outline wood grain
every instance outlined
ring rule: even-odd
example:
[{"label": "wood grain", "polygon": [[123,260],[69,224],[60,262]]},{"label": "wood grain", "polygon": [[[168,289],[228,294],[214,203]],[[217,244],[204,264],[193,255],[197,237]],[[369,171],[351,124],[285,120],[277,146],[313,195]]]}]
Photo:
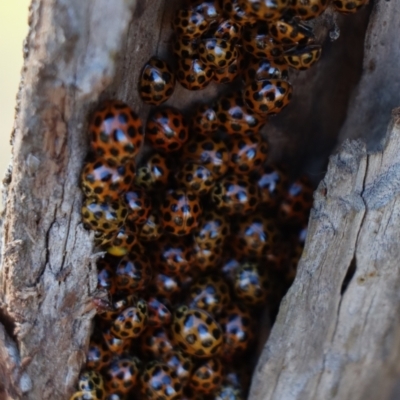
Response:
[{"label": "wood grain", "polygon": [[[376,1],[366,37],[363,75],[350,103],[347,119],[342,130],[342,137],[361,137],[358,141],[346,140],[336,155],[331,157],[327,173],[315,192],[314,206],[311,214],[308,237],[295,282],[281,304],[280,311],[255,373],[250,398],[254,400],[369,399],[397,399],[399,392],[400,321],[398,288],[400,277],[399,261],[400,249],[398,245],[400,208],[398,199],[400,166],[400,109],[390,111],[394,104],[400,105],[400,99],[395,76],[400,64],[393,42],[389,39],[400,32],[398,21],[400,6],[398,2]],[[343,285],[350,268],[355,268],[354,275],[346,289]],[[375,69],[371,69],[371,59],[379,60]],[[389,116],[392,120],[387,128]],[[372,153],[367,150],[380,149]]]},{"label": "wood grain", "polygon": [[[392,391],[398,382],[400,374],[398,359],[400,352],[400,304],[398,290],[400,279],[400,270],[398,262],[400,254],[398,243],[400,220],[399,185],[400,163],[397,155],[400,144],[400,109],[396,109],[387,137],[387,144],[381,153],[367,154],[365,144],[360,141],[346,141],[338,154],[331,157],[328,171],[315,193],[315,200],[309,224],[309,234],[296,279],[282,303],[278,317],[257,368],[250,397],[255,400],[276,399],[390,399]],[[353,262],[357,269],[343,294],[342,286],[349,268]]]},{"label": "wood grain", "polygon": [[25,48],[24,70],[18,100],[18,110],[13,142],[13,170],[8,179],[6,206],[2,240],[2,260],[0,273],[1,305],[5,316],[2,320],[13,321],[7,332],[0,330],[5,339],[1,341],[0,353],[14,356],[0,356],[3,374],[0,379],[12,398],[41,399],[64,399],[71,393],[84,360],[94,311],[91,300],[97,286],[96,269],[91,235],[82,227],[80,213],[82,195],[78,183],[81,167],[88,148],[85,132],[88,110],[114,78],[116,60],[128,28],[136,1],[116,0],[111,3],[106,0],[89,0],[83,3],[78,0],[34,0],[31,5],[30,20],[30,31]]}]

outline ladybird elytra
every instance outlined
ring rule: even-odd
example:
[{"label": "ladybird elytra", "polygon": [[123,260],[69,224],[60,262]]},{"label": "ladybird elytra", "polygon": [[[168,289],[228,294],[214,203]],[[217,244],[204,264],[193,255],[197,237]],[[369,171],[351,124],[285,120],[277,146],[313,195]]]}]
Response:
[{"label": "ladybird elytra", "polygon": [[126,104],[120,101],[107,101],[98,108],[93,115],[89,128],[91,139],[91,145],[95,153],[98,158],[106,161],[113,166],[126,163],[134,158],[139,152],[143,142],[144,132],[142,123],[138,115]]},{"label": "ladybird elytra", "polygon": [[198,195],[189,190],[180,189],[176,190],[171,190],[166,193],[160,208],[161,222],[166,233],[180,236],[189,234],[198,226],[198,222],[201,214],[201,208]]},{"label": "ladybird elytra", "polygon": [[274,115],[278,113],[289,104],[292,98],[293,89],[291,84],[287,81],[276,79],[266,79],[264,80],[256,81],[246,86],[244,93],[244,100],[247,106],[258,114],[263,116]]},{"label": "ladybird elytra", "polygon": [[167,152],[171,152],[179,150],[189,137],[188,126],[186,119],[180,111],[172,107],[165,107],[165,108],[154,111],[150,116],[147,122],[146,129],[146,140],[157,150]]},{"label": "ladybird elytra", "polygon": [[183,58],[178,60],[177,79],[182,86],[187,89],[192,91],[201,90],[205,88],[211,81],[214,75],[214,71],[210,67],[201,60],[195,57],[191,58]]},{"label": "ladybird elytra", "polygon": [[213,69],[217,69],[226,68],[236,60],[238,56],[237,48],[231,43],[223,39],[209,38],[200,41],[199,46],[199,56],[201,61],[207,66]]},{"label": "ladybird elytra", "polygon": [[192,308],[185,306],[180,306],[174,312],[172,326],[172,336],[174,340],[183,352],[197,358],[207,358],[211,356],[215,356],[221,351],[222,341],[223,341],[221,328],[217,321],[212,316],[202,309]]},{"label": "ladybird elytra", "polygon": [[175,87],[175,75],[173,71],[166,61],[160,59],[153,56],[146,64],[143,69],[140,79],[139,88],[139,94],[144,102],[151,105],[160,105],[169,99],[173,94]]}]

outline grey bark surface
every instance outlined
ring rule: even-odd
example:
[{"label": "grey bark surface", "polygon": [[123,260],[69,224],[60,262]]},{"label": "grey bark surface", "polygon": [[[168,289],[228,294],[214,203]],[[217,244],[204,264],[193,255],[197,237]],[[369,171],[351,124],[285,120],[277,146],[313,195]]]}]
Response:
[{"label": "grey bark surface", "polygon": [[25,45],[25,56],[21,87],[18,97],[18,108],[13,139],[13,162],[12,175],[8,177],[2,243],[2,258],[0,274],[2,321],[8,330],[0,329],[0,382],[10,398],[43,399],[66,399],[72,391],[84,360],[94,311],[91,301],[97,285],[96,268],[91,235],[82,227],[80,213],[82,196],[78,184],[80,171],[88,148],[85,127],[90,106],[97,100],[100,94],[111,82],[115,73],[115,58],[119,53],[129,25],[135,1],[117,0],[88,0],[83,3],[79,0],[34,0],[31,5],[30,18],[30,32]]},{"label": "grey bark surface", "polygon": [[[142,0],[31,0],[30,30],[24,50],[25,58],[13,137],[13,168],[5,180],[5,208],[1,238],[0,289],[0,396],[9,399],[67,399],[72,392],[83,363],[90,335],[96,292],[96,262],[91,234],[82,227],[80,214],[82,196],[79,186],[79,175],[88,149],[87,118],[101,99],[116,98],[128,102],[145,120],[149,110],[138,98],[137,83],[142,65],[154,54],[163,56],[168,53],[171,35],[170,20],[178,1]],[[308,240],[298,278],[285,299],[255,375],[251,399],[347,399],[350,392],[345,391],[354,375],[362,377],[352,387],[354,399],[372,399],[372,373],[391,388],[399,372],[393,361],[399,346],[397,329],[399,300],[394,291],[399,277],[391,263],[398,254],[394,240],[397,217],[395,196],[399,189],[395,159],[400,146],[398,120],[396,115],[383,153],[369,157],[362,142],[346,142],[342,151],[331,159],[329,171],[317,191]],[[325,58],[311,71],[290,76],[296,92],[293,103],[283,114],[266,125],[265,132],[278,159],[283,154],[292,159],[294,168],[304,164],[310,171],[320,176],[347,112],[349,95],[356,86],[362,70],[362,41],[368,18],[367,9],[354,17],[337,17],[330,11],[315,24],[319,43],[324,43]],[[368,41],[378,40],[385,14],[385,38],[400,31],[395,17],[399,11],[399,3],[378,0],[370,27]],[[192,104],[214,100],[225,87],[212,84],[200,93],[188,92],[178,85],[169,103],[190,112]],[[343,296],[339,291],[350,264],[355,257],[357,266],[356,274]],[[328,41],[330,33],[336,32],[336,23],[342,33],[336,47]],[[357,96],[370,107],[372,97],[359,88]],[[358,137],[346,124],[341,137]],[[391,50],[383,46],[382,56],[388,57],[397,49],[388,42]],[[347,121],[359,114],[351,102]],[[398,99],[392,99],[379,109],[386,112]],[[372,51],[367,41],[366,61]],[[377,61],[375,71],[384,74]],[[377,117],[376,130],[383,128]],[[385,76],[384,84],[389,84],[391,77]],[[393,84],[392,95],[399,95]],[[375,57],[380,57],[379,50],[374,50]]]},{"label": "grey bark surface", "polygon": [[[399,294],[400,272],[399,262],[400,208],[399,200],[400,184],[400,109],[392,111],[393,106],[400,105],[399,81],[400,48],[396,39],[400,31],[399,19],[400,3],[379,1],[373,11],[365,44],[364,73],[350,103],[347,119],[343,127],[341,138],[361,138],[354,141],[346,140],[336,155],[331,156],[327,173],[314,194],[314,205],[310,218],[307,242],[298,269],[296,280],[281,304],[280,310],[255,372],[250,396],[251,400],[293,400],[332,399],[349,400],[398,399],[400,375],[400,298]],[[356,269],[347,287],[343,286],[350,268]]]}]

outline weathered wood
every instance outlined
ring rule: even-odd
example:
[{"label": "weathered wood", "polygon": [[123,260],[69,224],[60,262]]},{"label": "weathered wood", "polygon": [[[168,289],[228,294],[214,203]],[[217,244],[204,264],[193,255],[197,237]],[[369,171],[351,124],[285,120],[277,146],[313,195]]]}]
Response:
[{"label": "weathered wood", "polygon": [[79,174],[88,148],[85,130],[89,108],[114,77],[116,58],[120,52],[136,1],[117,0],[110,2],[106,0],[89,0],[83,3],[79,0],[34,0],[31,6],[29,34],[25,49],[25,58],[15,131],[13,137],[13,170],[7,190],[5,220],[2,241],[2,261],[0,273],[1,292],[1,307],[5,315],[3,319],[12,322],[7,335],[1,328],[0,333],[7,340],[0,340],[0,359],[2,375],[0,379],[12,398],[47,399],[64,399],[71,393],[85,356],[93,313],[91,300],[97,284],[92,241],[89,233],[82,227],[80,213],[82,195],[78,185]]},{"label": "weathered wood", "polygon": [[[398,108],[389,131],[387,145],[381,153],[368,155],[364,143],[357,141],[346,141],[338,155],[331,157],[328,171],[315,193],[315,201],[309,224],[309,235],[294,284],[281,304],[281,309],[256,371],[251,394],[251,399],[391,399],[390,395],[400,376],[398,358],[400,354],[400,304],[398,290],[400,279],[398,236],[400,223],[399,185],[400,167],[398,152],[400,144],[400,110]],[[341,293],[343,283],[351,264],[355,263],[355,272],[346,290]]]},{"label": "weathered wood", "polygon": [[365,40],[365,53],[363,75],[358,86],[351,99],[348,112],[348,116],[341,131],[340,139],[353,138],[363,138],[366,142],[369,151],[381,150],[384,143],[384,128],[389,124],[391,117],[391,110],[400,105],[400,88],[399,71],[400,47],[397,40],[400,30],[400,7],[397,1],[376,1],[371,17],[370,25]]},{"label": "weathered wood", "polygon": [[[365,45],[364,73],[349,109],[349,115],[341,137],[361,137],[366,139],[370,148],[382,148],[378,153],[368,154],[365,141],[346,141],[338,154],[331,157],[328,171],[315,193],[314,209],[311,214],[308,238],[295,281],[281,305],[280,311],[255,373],[250,397],[254,400],[369,399],[396,399],[398,395],[400,343],[399,315],[400,303],[398,292],[400,277],[399,261],[400,208],[398,200],[399,189],[400,109],[394,110],[388,132],[385,126],[390,115],[389,108],[395,104],[400,105],[400,98],[396,74],[400,65],[399,50],[390,38],[400,33],[399,19],[400,3],[378,1],[373,13]],[[343,294],[343,283],[349,270],[354,267],[355,273]],[[377,60],[375,66],[371,67],[373,59]],[[395,66],[383,67],[393,62]]]}]

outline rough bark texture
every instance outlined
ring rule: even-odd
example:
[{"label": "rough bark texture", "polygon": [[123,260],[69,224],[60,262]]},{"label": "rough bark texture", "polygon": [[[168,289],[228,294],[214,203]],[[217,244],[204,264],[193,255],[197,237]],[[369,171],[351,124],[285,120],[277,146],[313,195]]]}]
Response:
[{"label": "rough bark texture", "polygon": [[[398,361],[400,349],[400,306],[398,288],[400,281],[398,231],[400,212],[398,200],[400,166],[397,155],[400,143],[400,110],[398,110],[389,134],[389,141],[382,153],[367,155],[365,145],[360,141],[345,142],[339,154],[331,157],[328,171],[315,193],[315,200],[309,226],[309,237],[299,267],[298,276],[281,305],[279,314],[258,366],[253,383],[251,399],[390,399],[394,387],[399,379],[400,369]],[[342,294],[342,287],[349,269],[355,267],[355,274]]]},{"label": "rough bark texture", "polygon": [[[145,118],[149,109],[138,99],[137,82],[141,67],[150,56],[167,54],[171,35],[169,22],[177,1],[143,0],[32,0],[29,32],[25,48],[25,59],[13,143],[13,170],[5,180],[6,206],[3,225],[0,276],[0,389],[12,399],[66,399],[72,391],[84,359],[94,313],[92,300],[96,293],[95,258],[91,234],[84,230],[80,221],[81,193],[78,186],[79,174],[88,148],[86,132],[87,117],[100,99],[116,97],[127,102]],[[317,191],[308,240],[297,279],[284,301],[256,373],[251,396],[252,400],[271,399],[389,399],[399,371],[394,361],[400,350],[398,315],[400,300],[395,291],[399,276],[395,262],[399,251],[396,246],[398,212],[396,202],[400,169],[395,159],[399,149],[400,117],[395,115],[383,152],[368,156],[362,142],[347,142],[339,154],[333,157],[327,174]],[[307,72],[290,76],[296,92],[293,104],[280,116],[270,121],[265,130],[276,158],[289,157],[294,168],[302,167],[319,178],[349,109],[341,137],[368,137],[375,144],[383,137],[392,106],[400,104],[399,80],[394,75],[400,61],[400,50],[390,38],[399,36],[400,3],[377,0],[365,47],[364,75],[348,109],[349,98],[361,75],[364,31],[368,20],[368,9],[352,17],[338,17],[329,11],[315,25],[318,41],[325,44],[325,54],[319,65]],[[188,110],[194,103],[213,100],[226,87],[212,85],[200,93],[191,93],[178,86],[170,104]],[[354,259],[357,272],[342,296],[342,283]],[[335,43],[329,43],[329,35],[336,32],[336,21],[343,36]],[[380,113],[369,120],[362,117],[376,106]],[[385,101],[379,101],[383,90]]]},{"label": "rough bark texture", "polygon": [[[255,400],[278,399],[292,400],[331,399],[399,399],[400,370],[398,361],[400,354],[400,300],[398,290],[400,279],[399,259],[400,251],[398,243],[400,210],[398,201],[400,168],[399,158],[400,140],[400,109],[394,110],[388,131],[386,126],[390,119],[392,106],[400,104],[398,69],[400,61],[400,49],[392,38],[400,33],[399,2],[377,2],[372,15],[365,45],[364,74],[350,104],[349,113],[341,134],[341,138],[360,137],[360,141],[345,141],[338,154],[331,157],[328,171],[315,193],[315,200],[310,219],[308,238],[295,281],[281,305],[280,311],[255,373],[250,398]],[[370,149],[382,149],[372,155],[367,152],[367,144]]]},{"label": "rough bark texture", "polygon": [[3,373],[0,379],[11,397],[35,399],[65,399],[71,391],[85,357],[93,312],[91,300],[97,284],[92,242],[89,232],[83,229],[80,219],[81,195],[78,183],[82,163],[87,151],[85,124],[89,107],[110,83],[115,74],[115,58],[119,52],[131,19],[131,11],[136,1],[89,0],[83,3],[79,0],[34,0],[31,6],[29,35],[25,47],[25,60],[15,130],[13,137],[13,168],[7,192],[0,279],[1,285],[1,303],[7,332],[1,329],[0,351]]}]

